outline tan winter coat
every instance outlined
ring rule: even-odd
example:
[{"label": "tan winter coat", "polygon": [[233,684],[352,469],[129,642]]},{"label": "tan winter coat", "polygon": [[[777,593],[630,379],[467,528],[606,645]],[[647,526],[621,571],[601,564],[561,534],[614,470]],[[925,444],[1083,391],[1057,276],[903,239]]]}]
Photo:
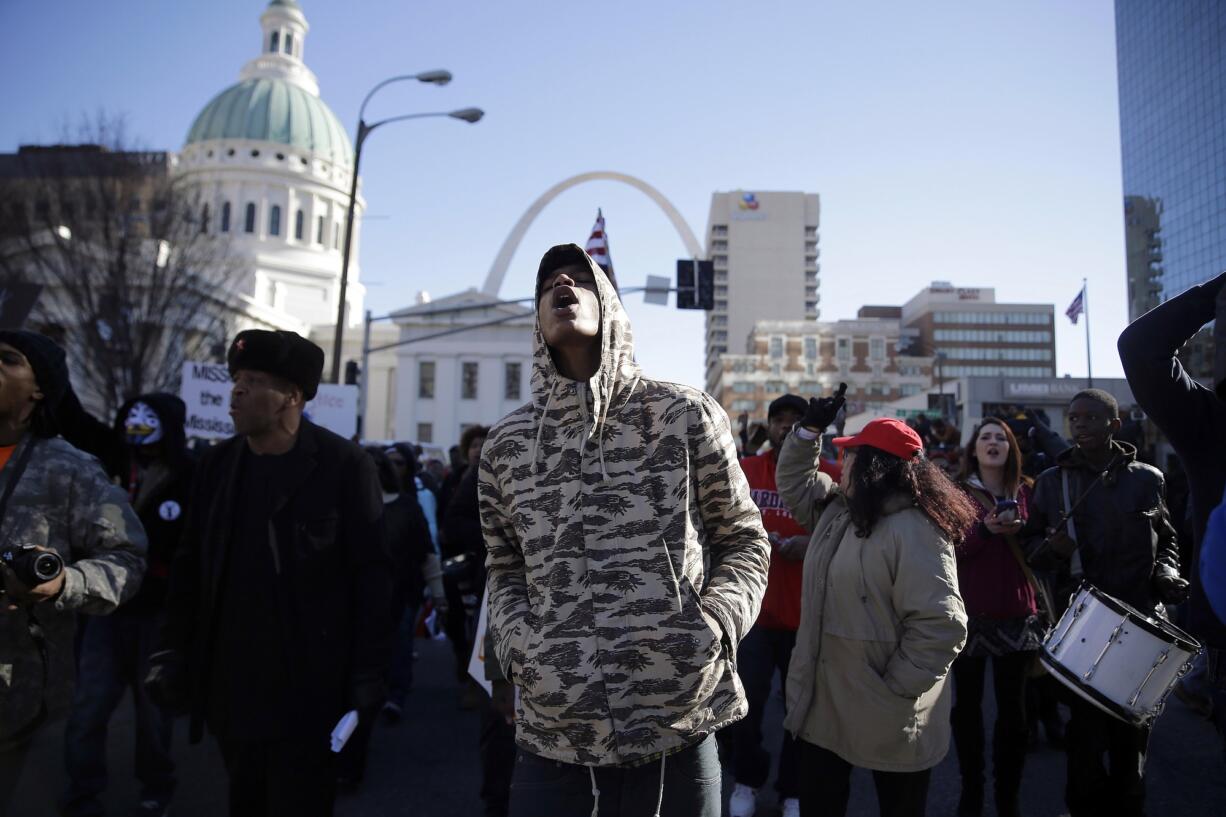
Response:
[{"label": "tan winter coat", "polygon": [[966,614],[958,591],[954,549],[925,515],[902,495],[893,498],[867,538],[859,538],[851,524],[845,499],[828,475],[818,472],[818,443],[789,434],[778,459],[777,482],[779,493],[799,523],[814,531],[805,557],[800,624],[788,674],[786,729],[804,740],[832,751],[854,766],[890,772],[919,771],[937,765],[949,746],[951,693],[946,674],[966,639]]},{"label": "tan winter coat", "polygon": [[696,389],[644,378],[634,360],[630,325],[617,295],[600,268],[593,265],[602,311],[602,367],[587,383],[561,377],[536,328],[531,402],[495,424],[483,448],[479,476],[480,513],[488,554],[489,623],[498,662],[521,692],[516,721],[517,743],[532,754],[560,761],[599,766],[633,764],[688,745],[744,716],[748,705],[734,667],[736,646],[757,617],[767,578],[769,543],[739,464],[726,414],[714,400]]}]

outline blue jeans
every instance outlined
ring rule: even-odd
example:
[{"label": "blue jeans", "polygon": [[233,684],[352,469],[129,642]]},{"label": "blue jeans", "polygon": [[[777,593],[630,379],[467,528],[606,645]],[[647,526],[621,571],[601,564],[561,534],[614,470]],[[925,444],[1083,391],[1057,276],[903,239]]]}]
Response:
[{"label": "blue jeans", "polygon": [[171,755],[171,718],[150,700],[143,687],[149,656],[155,643],[157,624],[154,617],[120,614],[98,617],[82,615],[79,622],[82,628],[75,695],[65,731],[65,761],[70,785],[63,798],[62,813],[68,817],[83,817],[105,813],[99,798],[107,783],[106,754],[107,730],[110,718],[128,688],[133,691],[136,719],[135,752],[135,772],[142,785],[141,800],[169,801],[175,787],[174,764]]},{"label": "blue jeans", "polygon": [[[709,735],[698,743],[658,761],[634,767],[595,767],[594,772],[599,801],[597,817],[653,817],[662,791],[661,817],[719,817],[721,810],[721,773],[715,738]],[[517,755],[511,786],[510,817],[589,817],[593,812],[592,767],[546,760],[522,750]]]}]

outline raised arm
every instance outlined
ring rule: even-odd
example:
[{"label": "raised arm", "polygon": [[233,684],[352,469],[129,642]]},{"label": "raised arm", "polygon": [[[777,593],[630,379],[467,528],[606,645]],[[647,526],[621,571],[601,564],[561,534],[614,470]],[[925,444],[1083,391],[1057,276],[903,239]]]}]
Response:
[{"label": "raised arm", "polygon": [[1210,281],[1192,288],[1154,308],[1133,322],[1121,333],[1117,344],[1126,377],[1137,402],[1166,435],[1182,457],[1204,442],[1203,430],[1212,425],[1215,396],[1186,372],[1175,354],[1198,330],[1215,317],[1216,298],[1226,281],[1225,272]]},{"label": "raised arm", "polygon": [[821,515],[830,502],[838,493],[838,487],[832,478],[819,470],[821,445],[820,438],[806,439],[798,429],[787,436],[780,452],[776,472],[776,483],[779,494],[798,523],[808,530],[814,530]]}]

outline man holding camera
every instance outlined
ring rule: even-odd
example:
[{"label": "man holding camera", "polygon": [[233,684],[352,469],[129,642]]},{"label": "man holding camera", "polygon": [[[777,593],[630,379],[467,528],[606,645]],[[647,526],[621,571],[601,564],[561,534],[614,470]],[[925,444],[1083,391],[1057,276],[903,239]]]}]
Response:
[{"label": "man holding camera", "polygon": [[347,711],[356,710],[361,720],[373,717],[386,699],[384,676],[390,649],[392,562],[381,538],[382,492],[374,464],[361,448],[302,417],[304,406],[317,392],[325,356],[318,346],[290,331],[247,330],[238,334],[227,355],[233,383],[230,408],[236,434],[202,456],[187,511],[185,536],[173,559],[162,649],[150,658],[149,692],[168,708],[190,710],[190,741],[199,742],[206,724],[219,743],[230,779],[231,815],[330,815],[336,788],[329,733]]},{"label": "man holding camera", "polygon": [[57,437],[54,412],[69,383],[64,351],[48,338],[30,331],[0,331],[0,573],[4,581],[0,600],[0,812],[7,814],[30,740],[44,721],[66,709],[72,698],[74,673],[73,638],[76,611],[106,615],[136,593],[145,567],[146,535],[121,490],[110,482],[96,461]]}]

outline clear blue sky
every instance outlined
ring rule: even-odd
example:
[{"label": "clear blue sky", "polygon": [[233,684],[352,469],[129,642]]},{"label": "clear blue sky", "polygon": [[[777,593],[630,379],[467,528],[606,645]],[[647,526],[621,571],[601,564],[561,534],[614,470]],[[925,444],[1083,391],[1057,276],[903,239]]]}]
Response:
[{"label": "clear blue sky", "polygon": [[[701,237],[713,190],[802,190],[821,194],[821,319],[851,318],[862,303],[901,303],[933,279],[996,288],[999,299],[1057,305],[1058,372],[1085,375],[1085,335],[1061,313],[1089,278],[1095,375],[1120,376],[1114,340],[1127,321],[1113,13],[1109,0],[968,3],[957,0],[871,2],[439,2],[300,0],[311,26],[304,53],[328,103],[352,132],[362,96],[382,77],[440,67],[452,70],[456,80],[444,89],[408,84],[381,91],[368,113],[373,117],[476,105],[488,113],[477,126],[436,119],[389,126],[370,138],[362,161],[368,207],[360,259],[375,311],[403,307],[422,288],[437,296],[480,285],[501,243],[524,209],[549,186],[578,172],[607,169],[637,175],[664,192]],[[203,3],[0,0],[0,152],[24,143],[54,141],[83,116],[99,110],[127,114],[129,130],[147,148],[178,150],[196,113],[259,51],[261,0],[219,0]],[[615,183],[592,183],[566,192],[538,218],[516,256],[502,292],[509,297],[530,294],[537,259],[554,242],[585,241],[598,205],[605,212],[618,278],[626,285],[671,272],[684,249],[666,218],[644,195]],[[702,385],[702,314],[650,306],[629,295],[640,359],[650,375]]]}]

